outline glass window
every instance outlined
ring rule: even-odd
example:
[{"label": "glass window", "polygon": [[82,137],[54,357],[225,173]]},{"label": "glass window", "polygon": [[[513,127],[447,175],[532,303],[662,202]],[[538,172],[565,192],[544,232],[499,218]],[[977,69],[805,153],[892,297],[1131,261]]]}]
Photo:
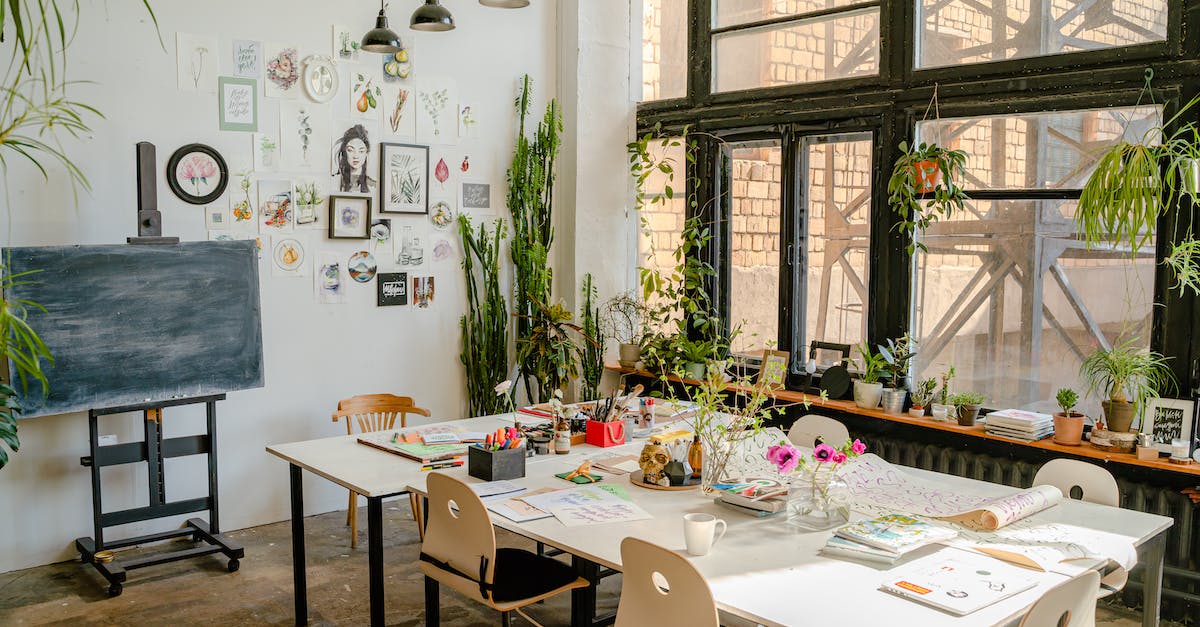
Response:
[{"label": "glass window", "polygon": [[[1089,250],[1077,235],[1074,218],[1076,199],[1033,200],[1025,190],[1058,189],[1075,198],[1102,151],[1128,135],[1139,139],[1159,114],[1156,108],[1144,107],[945,120],[918,124],[918,138],[965,150],[969,153],[968,190],[1012,190],[1008,197],[967,202],[966,210],[932,227],[921,239],[930,251],[914,254],[912,333],[921,343],[915,369],[920,378],[936,376],[953,364],[957,374],[952,389],[985,393],[989,407],[1014,407],[1054,413],[1054,393],[1062,386],[1085,390],[1077,374],[1081,360],[1097,348],[1133,339],[1148,347],[1152,320],[1155,258],[1153,244],[1145,246],[1131,263],[1127,249],[1095,247]],[[1089,415],[1099,415],[1098,400],[1089,398],[1082,406]]]},{"label": "glass window", "polygon": [[685,97],[687,88],[687,68],[688,0],[643,0],[642,29],[642,101],[652,101]]},{"label": "glass window", "polygon": [[879,74],[879,8],[867,8],[767,26],[719,32],[713,36],[713,92],[725,92],[800,83],[804,83]]},{"label": "glass window", "polygon": [[1070,0],[919,0],[917,66],[926,68],[1023,58],[1132,45],[1165,40],[1167,32],[1168,0],[1097,0],[1089,2]]},{"label": "glass window", "polygon": [[737,353],[758,353],[778,342],[780,268],[782,151],[778,141],[733,144],[730,151],[731,262],[730,273],[730,320],[734,329],[740,325],[741,333],[734,341],[731,349]]},{"label": "glass window", "polygon": [[713,27],[720,28],[761,21],[793,15],[800,15],[855,4],[863,4],[862,0],[768,0],[713,0]]}]

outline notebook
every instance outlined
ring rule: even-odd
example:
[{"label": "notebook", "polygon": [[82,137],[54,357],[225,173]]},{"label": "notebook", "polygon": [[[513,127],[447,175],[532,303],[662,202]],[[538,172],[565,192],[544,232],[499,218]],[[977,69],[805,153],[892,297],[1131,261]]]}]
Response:
[{"label": "notebook", "polygon": [[966,615],[1031,588],[1037,584],[1036,576],[1029,571],[994,559],[957,551],[941,551],[933,555],[894,569],[890,577],[882,583],[881,590],[934,607],[958,616]]},{"label": "notebook", "polygon": [[895,553],[901,554],[928,544],[950,539],[957,535],[957,531],[923,522],[913,517],[896,514],[889,514],[872,519],[855,522],[842,526],[835,531],[835,535],[856,542]]}]

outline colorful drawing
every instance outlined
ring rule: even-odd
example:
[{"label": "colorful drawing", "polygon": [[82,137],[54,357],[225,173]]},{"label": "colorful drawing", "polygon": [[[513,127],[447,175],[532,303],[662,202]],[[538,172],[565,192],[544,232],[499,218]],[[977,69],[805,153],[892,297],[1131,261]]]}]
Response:
[{"label": "colorful drawing", "polygon": [[411,89],[399,86],[388,86],[383,89],[386,116],[388,127],[392,134],[412,137],[415,136],[416,122],[416,116],[413,110],[413,101],[411,97]]},{"label": "colorful drawing", "polygon": [[262,232],[278,232],[291,231],[294,224],[294,208],[292,202],[292,191],[290,181],[260,181],[258,185],[259,189],[259,211],[261,228]]},{"label": "colorful drawing", "polygon": [[410,77],[412,67],[410,59],[411,55],[410,47],[406,46],[405,48],[393,54],[382,56],[382,63],[383,77],[385,82],[394,82],[404,80]]},{"label": "colorful drawing", "polygon": [[442,200],[434,202],[430,210],[430,222],[439,230],[447,230],[453,223],[455,219],[455,214],[454,210],[448,201]]},{"label": "colorful drawing", "polygon": [[359,59],[360,45],[360,39],[354,35],[354,31],[348,27],[340,25],[332,25],[332,52],[334,57],[340,60],[349,61],[355,61]]},{"label": "colorful drawing", "polygon": [[248,171],[243,171],[238,173],[242,195],[240,199],[234,195],[230,195],[230,211],[234,227],[245,227],[254,225],[254,206],[249,192],[251,185],[251,173]]},{"label": "colorful drawing", "polygon": [[298,55],[296,47],[276,44],[266,46],[266,96],[277,98],[294,98],[300,74]]},{"label": "colorful drawing", "polygon": [[279,165],[279,152],[277,140],[273,136],[263,133],[255,133],[252,135],[254,162],[254,169],[256,172],[269,171],[273,171],[277,169]]},{"label": "colorful drawing", "polygon": [[211,93],[217,90],[217,74],[218,64],[217,60],[218,42],[216,37],[179,32],[176,39],[177,65],[177,86],[182,91],[205,92]]},{"label": "colorful drawing", "polygon": [[380,87],[374,84],[374,79],[368,74],[355,72],[352,84],[353,88],[350,93],[352,111],[351,116],[372,119],[378,118],[382,96],[382,92]]},{"label": "colorful drawing", "polygon": [[309,179],[294,181],[293,188],[293,199],[295,206],[295,222],[297,226],[319,226],[320,209],[323,204],[323,197],[316,181]]},{"label": "colorful drawing", "polygon": [[213,202],[223,193],[228,181],[228,171],[224,160],[216,150],[204,144],[188,144],[175,151],[168,160],[167,167],[168,176],[167,181],[173,193],[182,200],[191,204],[204,205]]},{"label": "colorful drawing", "polygon": [[337,253],[329,252],[322,252],[317,270],[314,274],[315,286],[314,290],[317,302],[321,304],[338,304],[344,302],[343,273],[343,266],[340,261],[340,257]]},{"label": "colorful drawing", "polygon": [[329,198],[329,238],[358,239],[365,239],[369,238],[370,210],[370,198],[358,196],[338,196],[334,195]]},{"label": "colorful drawing", "polygon": [[262,45],[259,41],[241,40],[235,40],[232,47],[233,53],[234,74],[240,77],[258,79],[262,73]]},{"label": "colorful drawing", "polygon": [[368,162],[371,148],[370,135],[362,124],[356,124],[345,130],[334,144],[333,150],[336,185],[337,191],[351,193],[372,193],[376,187],[376,180],[369,176]]},{"label": "colorful drawing", "polygon": [[452,243],[445,239],[440,239],[434,244],[433,255],[434,260],[439,262],[451,259],[456,255]]},{"label": "colorful drawing", "polygon": [[450,177],[450,171],[444,159],[445,158],[440,158],[435,168],[435,177],[441,186],[441,190],[445,188],[445,184]]},{"label": "colorful drawing", "polygon": [[434,297],[434,277],[413,277],[413,299],[415,304],[420,308],[427,308],[432,304]]},{"label": "colorful drawing", "polygon": [[276,266],[281,270],[291,272],[300,268],[304,260],[304,249],[298,240],[294,238],[286,238],[277,242],[273,248],[272,259]]},{"label": "colorful drawing", "polygon": [[430,92],[421,92],[420,97],[422,106],[431,124],[431,130],[432,134],[435,139],[440,138],[443,131],[442,127],[443,125],[448,103],[448,90],[444,88]]},{"label": "colorful drawing", "polygon": [[369,251],[358,251],[350,256],[347,266],[350,276],[353,280],[359,283],[367,283],[375,277],[377,270],[377,263],[374,256]]},{"label": "colorful drawing", "polygon": [[428,147],[403,144],[383,143],[381,147],[381,176],[383,183],[381,198],[383,204],[381,213],[396,213],[423,214],[427,212],[428,172]]},{"label": "colorful drawing", "polygon": [[460,109],[458,118],[459,128],[459,136],[462,138],[473,138],[478,137],[478,121],[472,108],[470,105],[463,105]]},{"label": "colorful drawing", "polygon": [[463,157],[460,167],[461,172],[465,174],[469,172],[470,166],[469,159],[469,155]]},{"label": "colorful drawing", "polygon": [[220,106],[219,111],[219,129],[225,131],[254,132],[258,130],[258,112],[257,81],[252,79],[221,76],[218,80],[219,85],[218,89]]}]

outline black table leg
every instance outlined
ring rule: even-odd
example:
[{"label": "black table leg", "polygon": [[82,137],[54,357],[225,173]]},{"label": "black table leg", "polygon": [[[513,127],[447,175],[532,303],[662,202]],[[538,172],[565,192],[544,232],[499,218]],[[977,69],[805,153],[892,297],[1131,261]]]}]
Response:
[{"label": "black table leg", "polygon": [[589,581],[592,585],[582,588],[578,588],[571,591],[571,627],[592,627],[596,613],[597,591],[596,587],[599,581],[599,565],[578,556],[572,555],[572,565],[577,575]]},{"label": "black table leg", "polygon": [[290,463],[289,468],[291,507],[291,523],[293,562],[295,614],[295,621],[297,625],[306,625],[308,621],[306,578],[304,523],[303,493],[302,484],[302,472],[300,467]]},{"label": "black table leg", "polygon": [[431,577],[424,576],[425,590],[425,623],[427,627],[439,627],[440,623],[440,613],[439,582]]},{"label": "black table leg", "polygon": [[368,497],[368,538],[369,560],[369,585],[371,626],[382,627],[385,623],[382,522],[382,497]]}]

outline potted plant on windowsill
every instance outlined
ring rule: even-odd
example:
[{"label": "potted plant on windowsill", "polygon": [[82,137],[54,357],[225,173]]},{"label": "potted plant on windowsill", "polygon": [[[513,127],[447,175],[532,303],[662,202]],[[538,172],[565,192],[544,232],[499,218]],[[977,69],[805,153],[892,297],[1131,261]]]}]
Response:
[{"label": "potted plant on windowsill", "polygon": [[1054,429],[1053,441],[1058,444],[1070,446],[1081,446],[1082,434],[1086,415],[1073,411],[1079,400],[1077,392],[1069,388],[1059,389],[1056,395],[1056,400],[1062,411],[1053,415]]},{"label": "potted plant on windowsill", "polygon": [[980,393],[971,391],[955,393],[949,400],[951,404],[957,407],[957,421],[960,426],[974,426],[982,405],[986,400],[984,395]]},{"label": "potted plant on windowsill", "polygon": [[857,406],[866,409],[874,409],[879,406],[883,390],[883,385],[879,380],[886,366],[886,362],[883,357],[872,352],[865,341],[857,347],[860,353],[861,360],[857,361],[860,378],[854,381],[854,398]]},{"label": "potted plant on windowsill", "polygon": [[947,422],[955,411],[954,405],[950,404],[950,390],[949,386],[950,382],[955,376],[955,368],[952,366],[941,375],[941,388],[938,393],[936,402],[931,405],[931,415],[934,421]]},{"label": "potted plant on windowsill", "polygon": [[886,373],[890,379],[890,385],[882,391],[882,400],[885,413],[896,415],[903,414],[908,392],[906,385],[910,362],[916,357],[917,342],[907,333],[898,340],[888,340],[886,346],[878,345],[879,353],[886,363]]},{"label": "potted plant on windowsill", "polygon": [[604,329],[607,335],[616,339],[619,345],[619,362],[621,366],[634,369],[641,357],[641,345],[645,336],[646,306],[632,293],[627,292],[611,297],[605,304],[600,314]]},{"label": "potted plant on windowsill", "polygon": [[[910,148],[908,142],[901,142],[899,148],[902,153],[895,163],[888,185],[888,203],[902,220],[897,227],[903,235],[913,236],[915,231],[925,232],[930,225],[942,219],[948,219],[956,211],[961,211],[968,197],[960,183],[964,176],[967,154],[961,150],[949,150],[935,143],[927,144],[923,142]],[[907,247],[910,254],[918,247],[926,251],[925,246],[914,237]]]},{"label": "potted plant on windowsill", "polygon": [[1080,374],[1087,383],[1089,394],[1100,392],[1105,396],[1101,403],[1107,430],[1115,432],[1129,432],[1134,418],[1143,411],[1146,403],[1149,399],[1174,390],[1175,381],[1167,365],[1167,358],[1155,352],[1141,349],[1131,340],[1108,349],[1100,348],[1091,354],[1081,365]]},{"label": "potted plant on windowsill", "polygon": [[921,418],[925,416],[926,409],[934,398],[934,394],[937,384],[937,380],[933,378],[928,378],[918,382],[911,393],[912,405],[909,411],[909,415],[915,418]]}]

